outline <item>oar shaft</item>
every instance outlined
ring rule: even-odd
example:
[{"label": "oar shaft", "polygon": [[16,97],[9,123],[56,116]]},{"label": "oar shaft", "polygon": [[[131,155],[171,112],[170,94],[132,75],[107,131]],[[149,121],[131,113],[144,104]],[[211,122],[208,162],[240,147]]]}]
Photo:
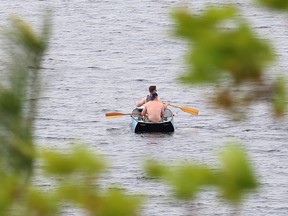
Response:
[{"label": "oar shaft", "polygon": [[105,116],[108,117],[119,117],[117,116],[121,117],[119,116],[130,115],[132,114],[128,113],[130,114],[126,113],[114,112],[110,113],[106,113]]},{"label": "oar shaft", "polygon": [[135,113],[137,112],[132,113],[128,113],[114,112],[110,112],[112,113],[107,113],[104,115],[108,118],[117,118],[123,116],[128,115],[132,116],[130,115],[136,115],[141,113]]},{"label": "oar shaft", "polygon": [[178,106],[172,104],[168,104],[171,106],[176,108],[180,108],[181,110],[181,108],[182,107]]}]

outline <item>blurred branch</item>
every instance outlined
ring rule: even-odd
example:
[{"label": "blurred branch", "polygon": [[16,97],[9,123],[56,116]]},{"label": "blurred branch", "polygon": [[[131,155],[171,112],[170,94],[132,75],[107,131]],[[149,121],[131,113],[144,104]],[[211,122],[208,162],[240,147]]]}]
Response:
[{"label": "blurred branch", "polygon": [[184,163],[180,165],[165,165],[155,160],[147,161],[145,168],[147,175],[153,178],[160,179],[172,187],[175,197],[179,199],[186,200],[195,199],[200,191],[206,188],[214,187],[219,190],[222,196],[221,197],[231,204],[239,204],[243,201],[243,197],[249,192],[256,190],[258,186],[258,182],[253,169],[245,152],[240,146],[239,144],[231,143],[224,148],[223,148],[219,157],[223,166],[217,169],[204,165],[193,163]]},{"label": "blurred branch", "polygon": [[[264,72],[267,67],[274,61],[275,56],[272,48],[268,41],[258,38],[251,28],[248,23],[241,19],[235,6],[228,5],[223,7],[208,7],[199,14],[192,13],[186,9],[176,9],[172,14],[175,21],[175,35],[187,41],[189,48],[187,55],[187,63],[189,67],[187,73],[181,77],[181,81],[192,84],[201,84],[216,85],[216,94],[212,96],[212,100],[217,106],[225,109],[233,113],[246,115],[246,106],[260,100],[270,102],[277,93],[274,82],[269,83],[265,77]],[[286,107],[284,104],[287,100],[287,92],[281,90],[281,95],[277,101],[282,100],[281,112],[276,110],[278,116],[284,115]],[[284,84],[282,81],[282,90],[284,90]]]},{"label": "blurred branch", "polygon": [[41,90],[41,80],[40,73],[42,58],[47,48],[50,29],[50,16],[48,15],[44,18],[43,31],[39,35],[32,29],[30,25],[18,17],[14,16],[11,20],[11,26],[5,32],[8,47],[7,51],[10,57],[10,61],[7,67],[7,72],[8,80],[3,80],[0,84],[0,141],[2,146],[0,152],[3,162],[1,168],[18,175],[23,174],[27,177],[23,178],[28,180],[32,173],[33,169],[34,145],[33,147],[34,123],[37,113],[37,104]]},{"label": "blurred branch", "polygon": [[255,2],[256,2],[260,5],[267,7],[269,9],[275,10],[281,12],[281,11],[283,12],[288,11],[288,1],[284,0],[255,0]]}]

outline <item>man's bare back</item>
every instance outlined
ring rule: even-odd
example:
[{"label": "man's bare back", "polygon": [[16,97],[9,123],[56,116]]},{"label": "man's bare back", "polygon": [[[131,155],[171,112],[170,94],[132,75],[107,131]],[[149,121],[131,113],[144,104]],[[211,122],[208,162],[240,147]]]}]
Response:
[{"label": "man's bare back", "polygon": [[159,102],[157,98],[155,100],[147,102],[144,106],[144,109],[143,109],[141,114],[144,116],[147,114],[149,121],[154,122],[160,122],[162,118],[164,115],[164,107],[162,102]]}]

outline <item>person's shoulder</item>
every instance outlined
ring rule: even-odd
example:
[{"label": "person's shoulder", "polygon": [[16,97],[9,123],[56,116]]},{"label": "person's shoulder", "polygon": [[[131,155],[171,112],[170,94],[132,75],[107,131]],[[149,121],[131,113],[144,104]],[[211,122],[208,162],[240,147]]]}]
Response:
[{"label": "person's shoulder", "polygon": [[144,106],[150,106],[151,105],[153,101],[149,101],[145,103]]}]

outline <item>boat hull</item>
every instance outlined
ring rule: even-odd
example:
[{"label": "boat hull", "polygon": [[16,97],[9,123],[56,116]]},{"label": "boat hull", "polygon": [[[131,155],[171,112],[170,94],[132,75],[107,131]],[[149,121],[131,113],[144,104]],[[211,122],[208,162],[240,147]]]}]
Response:
[{"label": "boat hull", "polygon": [[132,119],[132,123],[133,129],[135,133],[150,133],[154,132],[169,133],[174,132],[174,127],[173,114],[170,109],[165,109],[165,114],[163,118],[163,121],[155,123],[156,122],[143,121],[141,114],[142,109],[141,108],[137,108],[132,111],[132,116],[131,114]]}]

